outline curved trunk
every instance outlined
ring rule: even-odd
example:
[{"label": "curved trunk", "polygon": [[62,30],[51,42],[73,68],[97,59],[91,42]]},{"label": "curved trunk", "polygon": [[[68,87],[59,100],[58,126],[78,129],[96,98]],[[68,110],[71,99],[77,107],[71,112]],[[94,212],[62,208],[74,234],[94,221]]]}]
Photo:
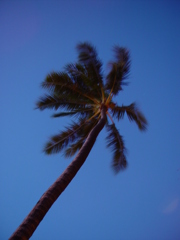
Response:
[{"label": "curved trunk", "polygon": [[61,175],[53,184],[42,196],[35,206],[21,224],[9,239],[10,240],[26,240],[30,238],[46,214],[53,204],[75,176],[78,171],[81,167],[85,161],[94,144],[97,137],[100,132],[103,128],[105,124],[106,120],[106,110],[104,106],[101,111],[101,118],[97,124],[92,130],[89,134],[85,142],[82,147],[79,151],[75,158],[67,168]]}]

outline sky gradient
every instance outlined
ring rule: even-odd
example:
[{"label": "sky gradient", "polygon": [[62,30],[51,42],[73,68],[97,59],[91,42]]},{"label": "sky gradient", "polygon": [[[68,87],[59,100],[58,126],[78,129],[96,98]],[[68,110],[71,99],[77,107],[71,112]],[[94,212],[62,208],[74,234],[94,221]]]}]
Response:
[{"label": "sky gradient", "polygon": [[47,156],[42,152],[43,147],[49,137],[65,127],[69,119],[63,118],[54,120],[50,116],[55,112],[35,110],[35,103],[44,92],[39,86],[47,74],[53,71],[61,71],[67,63],[75,62],[77,55],[75,47],[78,42],[88,41],[96,47],[103,64],[104,75],[107,73],[107,63],[113,59],[112,47],[116,44],[128,48],[131,56],[131,73],[128,80],[129,86],[124,87],[124,91],[119,94],[117,100],[118,104],[128,105],[136,101],[148,120],[149,124],[147,132],[141,134],[134,123],[130,123],[126,116],[117,126],[124,138],[128,154],[128,168],[115,176],[111,168],[111,158],[112,154],[106,146],[104,129],[100,134],[93,149],[84,165],[75,178],[49,211],[33,235],[31,239],[96,240],[161,240],[180,239],[180,124],[179,96],[180,88],[180,69],[179,65],[180,47],[180,2],[175,0],[165,1],[114,1],[85,1],[81,0],[73,1],[11,1],[0,0],[0,77],[1,81],[0,96],[0,110],[1,114],[0,127],[0,164],[0,239],[5,240],[12,234],[36,203],[44,192],[56,179],[68,165],[72,159],[65,159],[62,154]]}]

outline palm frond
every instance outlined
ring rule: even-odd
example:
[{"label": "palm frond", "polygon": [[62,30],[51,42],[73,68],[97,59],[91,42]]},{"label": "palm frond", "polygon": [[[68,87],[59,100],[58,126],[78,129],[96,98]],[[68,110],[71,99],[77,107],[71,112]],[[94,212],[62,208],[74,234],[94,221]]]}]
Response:
[{"label": "palm frond", "polygon": [[80,118],[82,119],[79,119],[78,123],[73,122],[70,127],[66,128],[66,130],[65,131],[61,131],[60,133],[56,135],[51,137],[49,142],[45,145],[44,152],[47,154],[57,153],[65,149],[66,149],[65,154],[67,156],[72,156],[78,150],[79,150],[82,145],[86,139],[89,133],[95,125],[97,123],[97,119],[93,119],[89,122],[84,118]]},{"label": "palm frond", "polygon": [[73,82],[77,84],[79,88],[83,90],[88,90],[89,92],[89,88],[87,87],[91,87],[91,84],[89,79],[87,75],[87,72],[85,68],[82,64],[77,63],[75,64],[70,64],[66,65],[65,70],[67,72],[71,79],[73,79]]},{"label": "palm frond", "polygon": [[66,148],[65,152],[65,156],[67,157],[71,157],[76,154],[77,151],[80,150],[80,149],[82,146],[84,142],[84,139],[80,138],[82,139],[80,139],[74,143],[69,146],[71,147]]},{"label": "palm frond", "polygon": [[47,89],[52,94],[55,96],[58,96],[58,98],[69,99],[77,99],[92,103],[97,102],[94,96],[94,92],[93,91],[86,93],[86,91],[76,82],[75,82],[73,78],[72,78],[66,73],[60,72],[62,73],[53,73],[48,75],[45,80],[42,84],[42,87]]},{"label": "palm frond", "polygon": [[115,61],[109,63],[110,67],[110,71],[106,78],[106,82],[105,89],[112,92],[115,95],[117,95],[120,90],[122,90],[122,86],[127,84],[128,83],[124,82],[127,78],[129,74],[130,66],[130,60],[129,51],[125,48],[124,48],[116,46],[114,47],[115,57]]},{"label": "palm frond", "polygon": [[128,106],[124,106],[118,107],[120,106],[116,106],[110,111],[112,111],[112,115],[118,118],[118,120],[124,117],[125,111],[130,121],[135,121],[135,122],[140,130],[143,131],[147,129],[147,124],[148,124],[146,119],[142,112],[139,110],[136,104],[137,103],[133,103]]},{"label": "palm frond", "polygon": [[[79,111],[80,109],[89,110],[89,108],[91,105],[89,104],[89,100],[86,99],[86,100],[81,101],[81,99],[71,99],[72,98],[67,96],[66,97],[62,96],[59,93],[59,96],[48,95],[44,95],[46,96],[40,98],[39,101],[36,102],[36,107],[40,109],[40,110],[49,109],[54,109],[56,110],[60,108],[63,108],[69,111]],[[67,98],[71,98],[69,99]]]},{"label": "palm frond", "polygon": [[41,85],[43,89],[44,88],[50,91],[54,91],[53,92],[60,90],[58,89],[61,88],[64,84],[64,86],[71,85],[73,84],[72,80],[68,75],[67,73],[63,72],[55,73],[57,72],[53,72],[49,74],[48,74],[45,79],[42,83]]},{"label": "palm frond", "polygon": [[115,172],[117,173],[121,170],[125,169],[127,166],[127,162],[125,152],[126,154],[126,148],[125,148],[122,136],[120,135],[115,125],[116,124],[111,124],[113,125],[106,125],[108,133],[108,136],[106,137],[107,143],[107,147],[111,147],[111,148],[113,152],[113,161],[112,166]]},{"label": "palm frond", "polygon": [[79,63],[83,64],[86,68],[88,75],[88,76],[91,80],[93,85],[96,86],[96,85],[101,86],[103,86],[102,68],[102,64],[100,60],[98,58],[96,50],[92,45],[86,42],[82,43],[77,44],[78,56]]},{"label": "palm frond", "polygon": [[57,110],[61,105],[59,101],[56,97],[49,95],[45,95],[45,96],[40,98],[39,101],[36,102],[36,108],[40,108],[38,109],[43,110],[47,108],[49,109],[53,109]]},{"label": "palm frond", "polygon": [[94,83],[91,76],[89,76],[88,69],[87,71],[86,67],[79,63],[75,63],[77,64],[68,64],[65,69],[69,75],[78,86],[79,89],[82,89],[80,90],[87,93],[85,94],[89,94],[94,97],[98,99],[100,98],[99,91],[100,93],[100,88],[98,84],[96,83],[95,85]]},{"label": "palm frond", "polygon": [[121,63],[123,67],[123,77],[126,78],[128,76],[130,68],[130,57],[128,49],[123,47],[120,47],[116,45],[113,50],[114,50],[116,61],[117,63]]},{"label": "palm frond", "polygon": [[84,118],[84,117],[88,117],[88,116],[93,114],[92,108],[80,108],[74,111],[67,112],[63,112],[57,113],[52,115],[52,117],[57,118],[57,117],[72,116],[80,116]]},{"label": "palm frond", "polygon": [[120,108],[120,106],[115,106],[112,110],[111,108],[112,115],[113,117],[117,117],[118,121],[119,120],[123,118],[127,108],[129,107],[127,106],[123,106],[123,104]]},{"label": "palm frond", "polygon": [[98,120],[96,118],[92,118],[94,119],[91,119],[91,121],[86,121],[86,122],[83,126],[77,133],[78,137],[75,142],[71,144],[68,148],[67,147],[65,151],[65,155],[66,157],[70,157],[73,156],[79,149],[80,151],[80,149],[88,136],[90,132],[96,124]]},{"label": "palm frond", "polygon": [[47,154],[57,153],[61,151],[65,148],[67,148],[69,144],[70,144],[76,140],[77,140],[79,136],[78,137],[78,132],[83,125],[84,125],[85,121],[86,120],[82,119],[78,122],[80,123],[75,123],[73,122],[70,127],[67,127],[65,131],[62,131],[58,134],[54,136],[52,136],[45,146],[44,148],[44,152]]}]

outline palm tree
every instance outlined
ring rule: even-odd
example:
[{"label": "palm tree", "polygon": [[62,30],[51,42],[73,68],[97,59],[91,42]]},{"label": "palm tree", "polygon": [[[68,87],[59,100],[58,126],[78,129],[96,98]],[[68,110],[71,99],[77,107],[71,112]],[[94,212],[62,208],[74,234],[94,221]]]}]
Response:
[{"label": "palm tree", "polygon": [[110,70],[106,78],[103,77],[102,70],[102,64],[97,55],[96,49],[90,44],[85,42],[77,45],[78,57],[77,63],[73,64],[69,64],[65,67],[63,72],[54,72],[48,75],[41,86],[50,92],[41,98],[36,105],[40,110],[49,109],[62,110],[52,116],[54,117],[72,116],[76,118],[69,127],[52,137],[49,142],[45,145],[44,151],[48,154],[57,153],[63,150],[66,157],[71,157],[78,151],[77,155],[67,168],[53,184],[42,196],[35,206],[16,231],[9,239],[29,239],[54,202],[65,189],[74,177],[85,161],[95,142],[98,135],[105,126],[107,130],[107,146],[110,147],[113,153],[112,166],[116,173],[127,167],[126,150],[123,139],[118,130],[113,119],[116,118],[118,121],[123,118],[126,113],[130,121],[134,121],[142,132],[147,128],[147,122],[144,116],[134,103],[127,106],[120,106],[113,102],[113,97],[123,90],[123,86],[128,84],[125,81],[129,75],[130,65],[130,59],[128,49],[117,46],[114,46],[115,60],[110,63]]}]

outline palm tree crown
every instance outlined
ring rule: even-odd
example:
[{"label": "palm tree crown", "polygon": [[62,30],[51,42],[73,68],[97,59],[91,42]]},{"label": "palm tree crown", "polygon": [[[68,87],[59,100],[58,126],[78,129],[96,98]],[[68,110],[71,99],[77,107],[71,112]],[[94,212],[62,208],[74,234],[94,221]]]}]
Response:
[{"label": "palm tree crown", "polygon": [[86,42],[77,45],[78,57],[77,63],[67,65],[62,72],[53,72],[47,76],[42,85],[43,88],[47,89],[49,93],[41,98],[36,105],[41,110],[48,108],[62,111],[54,114],[53,117],[74,116],[76,120],[72,122],[72,124],[63,131],[52,137],[45,147],[44,150],[47,154],[56,153],[64,150],[67,157],[72,156],[81,148],[91,130],[92,130],[99,120],[101,116],[101,111],[102,107],[105,107],[106,113],[107,145],[113,152],[113,167],[116,172],[122,169],[125,169],[127,165],[126,154],[126,150],[123,139],[118,130],[113,120],[115,117],[118,121],[122,119],[126,113],[130,121],[134,121],[142,132],[147,129],[147,121],[143,114],[137,107],[135,103],[133,103],[128,106],[120,106],[113,102],[113,97],[117,95],[123,89],[123,85],[128,85],[125,81],[128,77],[130,69],[130,57],[127,49],[118,46],[114,46],[115,60],[110,63],[110,71],[106,77],[103,76],[102,71],[102,64],[97,55],[96,49],[90,44]]}]

